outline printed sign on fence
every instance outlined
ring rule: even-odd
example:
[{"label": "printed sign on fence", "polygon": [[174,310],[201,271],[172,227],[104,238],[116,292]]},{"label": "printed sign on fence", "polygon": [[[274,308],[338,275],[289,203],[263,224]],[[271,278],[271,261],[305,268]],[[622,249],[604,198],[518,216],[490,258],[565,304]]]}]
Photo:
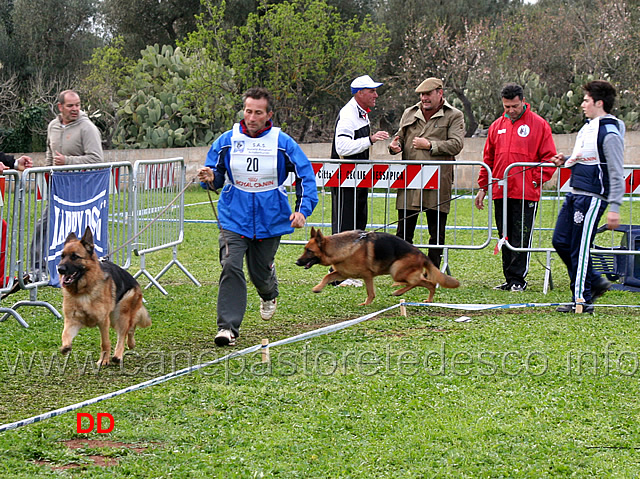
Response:
[{"label": "printed sign on fence", "polygon": [[48,265],[50,276],[50,285],[59,287],[59,280],[57,268],[65,241],[69,233],[74,232],[79,239],[84,233],[85,229],[88,225],[93,233],[96,254],[100,257],[105,255],[108,251],[108,241],[109,185],[110,173],[109,169],[78,172],[54,172],[51,176],[51,201],[49,209],[49,238]]},{"label": "printed sign on fence", "polygon": [[[375,164],[344,164],[311,162],[316,176],[316,183],[318,187],[347,187],[380,188],[386,189],[390,188],[431,189],[439,189],[439,166],[433,165]],[[295,184],[295,176],[291,173],[284,185],[289,186]]]}]

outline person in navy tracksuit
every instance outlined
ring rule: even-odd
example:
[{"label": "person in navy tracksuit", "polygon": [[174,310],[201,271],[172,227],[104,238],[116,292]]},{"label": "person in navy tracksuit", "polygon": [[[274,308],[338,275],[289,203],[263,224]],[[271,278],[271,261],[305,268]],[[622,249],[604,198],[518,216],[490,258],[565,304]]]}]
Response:
[{"label": "person in navy tracksuit", "polygon": [[582,303],[583,312],[592,313],[594,301],[605,293],[612,286],[609,281],[594,271],[589,252],[601,217],[608,206],[607,225],[609,229],[616,229],[620,223],[619,211],[624,194],[624,179],[623,164],[625,124],[611,114],[616,96],[616,89],[608,81],[596,80],[583,85],[584,97],[581,107],[588,121],[579,131],[572,154],[568,157],[559,152],[553,159],[554,164],[571,168],[570,184],[572,191],[566,197],[558,217],[552,240],[554,248],[567,267],[571,283],[573,305],[560,306],[556,311],[567,312],[575,310],[575,303]]}]

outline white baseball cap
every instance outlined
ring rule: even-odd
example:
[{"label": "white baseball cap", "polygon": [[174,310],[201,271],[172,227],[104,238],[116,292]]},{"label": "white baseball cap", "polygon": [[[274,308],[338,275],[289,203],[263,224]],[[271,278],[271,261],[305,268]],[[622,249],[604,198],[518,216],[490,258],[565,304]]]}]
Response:
[{"label": "white baseball cap", "polygon": [[350,86],[351,86],[351,93],[354,94],[358,91],[366,88],[370,89],[374,89],[379,87],[384,84],[380,82],[374,82],[369,75],[365,75],[355,78]]}]

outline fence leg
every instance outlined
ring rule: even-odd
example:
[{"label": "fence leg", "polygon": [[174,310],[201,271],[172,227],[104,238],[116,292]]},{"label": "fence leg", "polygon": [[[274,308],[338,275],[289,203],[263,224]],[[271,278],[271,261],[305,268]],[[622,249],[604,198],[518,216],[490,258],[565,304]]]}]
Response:
[{"label": "fence leg", "polygon": [[[197,279],[181,264],[177,258],[177,246],[173,246],[173,259],[163,268],[159,274],[155,276],[155,281],[159,280],[161,276],[162,276],[174,265],[181,269],[186,276],[198,287],[202,286]],[[150,284],[145,287],[145,289],[149,288],[152,285]]]},{"label": "fence leg", "polygon": [[145,255],[143,252],[140,256],[140,270],[132,276],[136,279],[142,274],[150,281],[150,285],[148,285],[145,289],[152,284],[164,295],[168,295],[168,293],[155,279],[146,269],[145,260]]},{"label": "fence leg", "polygon": [[0,322],[5,321],[9,316],[13,316],[18,322],[22,327],[27,328],[29,327],[28,323],[14,310],[10,308],[8,308],[0,307],[0,312],[5,313],[0,320]]},{"label": "fence leg", "polygon": [[553,290],[553,282],[551,268],[551,252],[547,250],[546,255],[546,260],[545,277],[544,281],[543,294],[547,294],[549,290]]}]

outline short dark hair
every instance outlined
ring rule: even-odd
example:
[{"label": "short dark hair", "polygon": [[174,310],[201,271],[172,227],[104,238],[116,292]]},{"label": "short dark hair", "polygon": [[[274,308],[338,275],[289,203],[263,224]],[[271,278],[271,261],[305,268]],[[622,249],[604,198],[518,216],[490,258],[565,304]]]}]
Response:
[{"label": "short dark hair", "polygon": [[594,80],[582,86],[583,91],[593,99],[594,103],[600,100],[603,101],[603,108],[606,113],[610,113],[613,109],[617,93],[615,87],[609,82],[602,80]]},{"label": "short dark hair", "polygon": [[508,83],[503,86],[501,93],[501,97],[506,99],[511,100],[517,97],[521,100],[524,98],[524,93],[523,88],[519,85],[515,83]]},{"label": "short dark hair", "polygon": [[273,99],[271,93],[266,88],[260,87],[252,87],[246,91],[243,95],[242,100],[244,105],[247,98],[258,99],[267,99],[267,112],[273,111]]}]

